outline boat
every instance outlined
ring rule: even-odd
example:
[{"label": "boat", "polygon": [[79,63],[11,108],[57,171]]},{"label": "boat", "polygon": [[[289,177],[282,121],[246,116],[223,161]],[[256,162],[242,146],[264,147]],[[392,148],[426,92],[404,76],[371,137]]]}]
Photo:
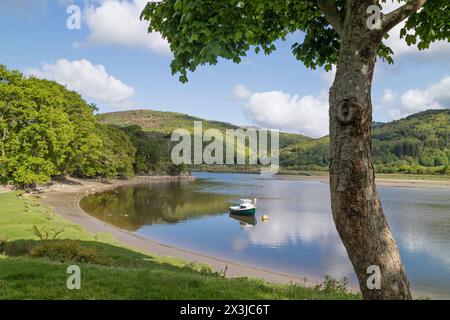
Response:
[{"label": "boat", "polygon": [[231,214],[249,216],[255,215],[256,211],[256,200],[255,198],[255,203],[253,205],[252,200],[248,199],[240,199],[240,204],[235,206],[230,206],[229,210]]}]

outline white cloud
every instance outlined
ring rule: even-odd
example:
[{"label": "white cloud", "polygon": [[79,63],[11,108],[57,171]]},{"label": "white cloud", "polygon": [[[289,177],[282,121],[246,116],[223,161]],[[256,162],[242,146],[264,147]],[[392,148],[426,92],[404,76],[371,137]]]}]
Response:
[{"label": "white cloud", "polygon": [[97,5],[91,2],[84,11],[85,22],[90,32],[88,39],[88,43],[94,43],[112,45],[120,45],[128,47],[136,47],[145,48],[153,52],[164,55],[170,55],[170,50],[168,42],[162,38],[159,33],[153,32],[149,34],[147,30],[148,25],[148,21],[141,21],[139,17],[148,0],[105,0]]},{"label": "white cloud", "polygon": [[397,94],[391,90],[387,89],[384,92],[384,94],[381,100],[384,104],[388,104],[389,105],[393,103],[396,99],[397,98]]},{"label": "white cloud", "polygon": [[65,59],[61,59],[52,64],[43,64],[41,69],[32,69],[28,70],[28,74],[44,79],[52,80],[67,86],[68,89],[76,91],[84,96],[113,107],[128,106],[132,105],[129,100],[135,93],[135,90],[114,77],[108,74],[103,65],[93,65],[90,61],[84,60],[69,61]]},{"label": "white cloud", "polygon": [[244,85],[240,85],[240,84],[234,87],[234,97],[240,100],[244,100],[250,98],[252,94]]},{"label": "white cloud", "polygon": [[328,134],[328,95],[324,91],[318,96],[307,96],[301,97],[297,95],[290,95],[281,91],[258,92],[253,93],[243,86],[235,87],[235,93],[240,92],[246,102],[243,110],[247,118],[258,126],[270,129],[277,129],[285,131],[297,132],[314,137],[320,137]]},{"label": "white cloud", "polygon": [[406,91],[397,98],[398,94],[393,92],[390,90],[385,90],[385,93],[381,100],[385,107],[391,107],[389,114],[392,119],[398,119],[409,115],[415,113],[429,109],[437,109],[450,108],[450,76],[446,76],[438,82],[429,86],[425,89],[411,89]]},{"label": "white cloud", "polygon": [[434,98],[428,90],[411,89],[404,93],[400,98],[404,113],[411,113],[421,111],[425,109],[434,108],[440,108],[440,105],[434,99]]}]

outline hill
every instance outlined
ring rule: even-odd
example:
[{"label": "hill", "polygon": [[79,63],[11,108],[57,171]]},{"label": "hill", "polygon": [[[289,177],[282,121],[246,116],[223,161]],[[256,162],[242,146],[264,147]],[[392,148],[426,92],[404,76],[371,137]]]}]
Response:
[{"label": "hill", "polygon": [[120,126],[124,126],[137,125],[141,127],[143,131],[152,132],[157,132],[167,134],[171,134],[172,131],[178,128],[183,128],[192,131],[194,121],[203,121],[203,129],[215,128],[221,130],[238,128],[237,126],[223,122],[207,120],[202,119],[191,115],[174,112],[168,112],[152,110],[132,110],[130,111],[125,111],[99,114],[97,117],[99,121],[110,124]]},{"label": "hill", "polygon": [[[377,172],[392,173],[415,173],[438,174],[449,173],[450,155],[450,110],[428,110],[399,120],[387,123],[375,122],[373,129],[373,152],[374,164]],[[193,121],[202,121],[203,129],[215,128],[223,131],[227,129],[235,129],[239,126],[223,122],[207,120],[180,113],[149,110],[135,110],[102,114],[97,116],[99,121],[108,124],[123,127],[134,125],[140,126],[144,132],[161,134],[168,138],[170,133],[177,128],[183,128],[193,132]],[[286,170],[327,170],[329,163],[329,137],[315,139],[302,135],[287,133],[280,133],[280,163],[282,168]]]},{"label": "hill", "polygon": [[[202,121],[203,130],[214,128],[223,132],[227,129],[237,129],[241,127],[231,124],[218,121],[204,119],[186,114],[174,112],[168,112],[152,110],[131,110],[127,111],[98,114],[97,119],[101,122],[112,125],[123,127],[134,125],[138,125],[144,132],[153,132],[166,135],[170,135],[173,130],[180,128],[186,129],[193,133],[193,121]],[[280,133],[280,149],[290,145],[306,141],[313,140],[313,139],[303,135],[287,133]]]},{"label": "hill", "polygon": [[[376,171],[386,173],[425,173],[429,174],[438,173],[449,173],[450,155],[450,110],[430,110],[412,115],[400,120],[387,123],[377,123],[373,128],[373,158]],[[325,137],[320,139],[312,140],[289,146],[282,151],[281,164],[283,168],[300,170],[311,169],[325,169],[329,164],[329,138]]]}]

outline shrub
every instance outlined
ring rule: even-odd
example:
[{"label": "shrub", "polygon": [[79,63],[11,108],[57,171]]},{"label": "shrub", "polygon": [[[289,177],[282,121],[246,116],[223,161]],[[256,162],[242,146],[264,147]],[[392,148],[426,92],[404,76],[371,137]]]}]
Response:
[{"label": "shrub", "polygon": [[64,262],[68,262],[66,261],[104,265],[109,265],[113,262],[111,259],[97,252],[95,248],[86,248],[81,246],[79,241],[69,240],[56,240],[52,241],[43,241],[32,248],[29,254],[33,257],[44,257],[53,261]]},{"label": "shrub", "polygon": [[7,238],[1,235],[0,236],[0,253],[4,252],[5,248],[7,244]]},{"label": "shrub", "polygon": [[207,275],[219,275],[219,273],[215,273],[210,265],[194,262],[192,262],[184,266],[185,269],[192,271],[192,270]]},{"label": "shrub", "polygon": [[166,170],[168,175],[175,176],[179,175],[185,171],[186,171],[186,168],[184,164],[176,165],[171,163],[167,168],[167,170]]},{"label": "shrub", "polygon": [[343,279],[339,280],[335,279],[328,275],[325,275],[325,278],[323,282],[316,286],[315,285],[315,289],[320,291],[326,294],[343,293],[348,293],[348,289],[347,287],[349,282],[348,278],[344,277]]},{"label": "shrub", "polygon": [[32,241],[26,241],[28,240],[20,241],[7,241],[6,238],[2,238],[1,240],[0,238],[0,254],[3,254],[9,256],[20,256],[29,254],[30,251],[33,245],[32,246]]}]

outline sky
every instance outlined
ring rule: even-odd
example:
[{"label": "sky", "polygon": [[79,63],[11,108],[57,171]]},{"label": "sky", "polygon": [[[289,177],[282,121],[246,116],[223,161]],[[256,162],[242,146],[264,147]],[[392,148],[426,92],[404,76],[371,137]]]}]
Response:
[{"label": "sky", "polygon": [[[284,41],[276,42],[277,50],[270,56],[249,52],[240,65],[222,59],[216,66],[200,66],[195,73],[189,75],[189,83],[182,85],[170,71],[171,53],[167,42],[157,33],[147,34],[147,23],[139,21],[139,15],[147,0],[0,0],[0,63],[29,75],[56,81],[79,93],[90,103],[96,103],[101,112],[137,109],[151,109],[185,113],[209,119],[299,133],[314,137],[320,137],[328,133],[328,91],[333,79],[333,72],[308,69],[295,59],[290,48],[293,43],[302,40],[303,36],[300,32],[292,34]],[[429,51],[419,51],[414,47],[409,47],[399,37],[400,26],[392,30],[388,43],[395,53],[393,66],[378,60],[374,78],[373,90],[374,120],[386,122],[428,109],[450,108],[450,42],[434,43]],[[71,18],[79,7],[81,19],[80,28],[73,28],[75,20]],[[389,12],[400,4],[389,3],[382,11]]]}]

